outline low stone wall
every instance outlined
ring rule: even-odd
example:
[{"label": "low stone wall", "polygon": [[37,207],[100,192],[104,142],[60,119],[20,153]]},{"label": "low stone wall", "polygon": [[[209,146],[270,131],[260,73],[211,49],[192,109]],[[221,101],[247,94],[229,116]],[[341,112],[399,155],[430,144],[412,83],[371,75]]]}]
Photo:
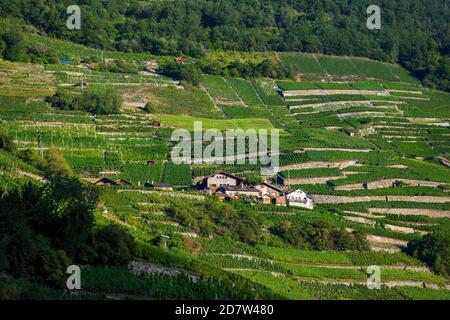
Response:
[{"label": "low stone wall", "polygon": [[372,189],[387,188],[392,187],[395,182],[399,181],[403,183],[408,186],[417,186],[432,187],[436,187],[444,183],[440,182],[428,181],[423,180],[401,179],[383,179],[367,183],[367,188],[364,187],[363,183],[359,183],[340,186],[336,187],[335,190],[346,191],[353,190],[368,189]]},{"label": "low stone wall", "polygon": [[199,281],[200,277],[196,275],[184,272],[179,271],[174,269],[163,267],[149,263],[140,261],[131,261],[128,266],[131,271],[136,274],[156,274],[170,276],[170,277],[187,276],[191,280],[195,282]]},{"label": "low stone wall", "polygon": [[424,196],[373,196],[355,197],[343,196],[321,195],[311,195],[315,203],[355,203],[360,202],[383,201],[389,201],[393,202],[397,201],[402,202],[411,202],[434,203],[445,203],[450,202],[450,197]]}]

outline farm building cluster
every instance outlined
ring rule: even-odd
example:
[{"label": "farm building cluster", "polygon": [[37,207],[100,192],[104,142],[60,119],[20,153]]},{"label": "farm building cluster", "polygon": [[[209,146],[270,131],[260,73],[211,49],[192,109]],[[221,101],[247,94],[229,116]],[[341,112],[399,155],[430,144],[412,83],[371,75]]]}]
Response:
[{"label": "farm building cluster", "polygon": [[265,182],[254,185],[247,185],[244,178],[225,172],[217,172],[203,178],[197,185],[197,189],[202,193],[213,194],[217,196],[223,201],[242,198],[245,197],[256,198],[261,204],[274,204],[280,206],[292,206],[310,209],[314,209],[314,201],[304,191],[300,189],[293,191],[286,190],[277,186],[271,185]]},{"label": "farm building cluster", "polygon": [[[228,201],[233,199],[248,198],[252,198],[263,204],[273,204],[279,206],[292,206],[310,209],[314,209],[314,202],[312,198],[302,190],[298,189],[294,191],[290,191],[284,188],[278,186],[274,186],[265,182],[254,185],[246,184],[244,178],[225,172],[216,172],[205,177],[195,185],[196,189],[200,192],[206,194],[215,195],[222,201]],[[119,186],[128,187],[132,187],[131,183],[122,179],[115,180],[103,177],[99,179],[85,178],[84,180],[96,186],[107,186],[114,187]],[[144,183],[144,187],[156,190],[167,191],[171,191],[174,189],[171,184],[148,181]]]}]

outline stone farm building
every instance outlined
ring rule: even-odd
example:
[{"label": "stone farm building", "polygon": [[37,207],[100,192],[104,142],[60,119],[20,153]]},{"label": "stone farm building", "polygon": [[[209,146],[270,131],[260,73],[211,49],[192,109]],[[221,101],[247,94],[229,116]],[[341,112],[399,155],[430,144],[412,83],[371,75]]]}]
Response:
[{"label": "stone farm building", "polygon": [[228,186],[233,187],[242,186],[244,182],[244,179],[240,177],[224,172],[218,172],[205,177],[199,184],[198,187],[199,189],[211,194],[216,192],[222,187],[226,187]]}]

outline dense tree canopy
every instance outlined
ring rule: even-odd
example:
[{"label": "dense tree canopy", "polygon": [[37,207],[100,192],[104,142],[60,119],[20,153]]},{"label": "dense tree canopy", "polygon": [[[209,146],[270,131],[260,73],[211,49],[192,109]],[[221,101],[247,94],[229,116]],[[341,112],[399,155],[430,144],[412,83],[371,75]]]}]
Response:
[{"label": "dense tree canopy", "polygon": [[312,224],[305,222],[298,224],[293,224],[288,221],[284,221],[277,226],[275,233],[288,243],[300,249],[325,250],[336,250],[340,251],[351,250],[362,251],[370,249],[365,234],[358,231],[348,233],[345,229],[332,227],[327,221],[319,221]]},{"label": "dense tree canopy", "polygon": [[[160,1],[116,0],[87,0],[81,2],[82,16],[82,30],[71,31],[66,26],[66,7],[74,3],[68,0],[59,0],[32,2],[25,0],[10,1],[0,0],[0,15],[19,18],[52,35],[95,47],[138,52],[145,51],[160,55],[184,53],[193,56],[200,56],[207,49],[250,51],[287,51],[320,52],[327,54],[363,56],[384,61],[399,62],[428,83],[434,82],[447,89],[450,75],[448,22],[450,18],[450,9],[446,0],[382,0],[377,2],[381,8],[382,30],[368,30],[366,26],[367,15],[366,9],[374,1],[362,0],[328,0],[324,1],[308,0],[198,0]],[[6,53],[14,55],[17,48],[13,48]],[[0,49],[5,46],[4,40],[0,45]]]},{"label": "dense tree canopy", "polygon": [[429,234],[418,240],[412,241],[407,245],[406,251],[414,257],[419,259],[425,262],[436,272],[449,277],[450,271],[450,235],[445,232],[434,232],[436,233]]},{"label": "dense tree canopy", "polygon": [[30,183],[8,192],[0,188],[0,273],[4,272],[24,279],[39,280],[53,285],[64,286],[66,277],[66,269],[71,263],[120,265],[125,264],[131,259],[134,251],[134,239],[120,227],[111,225],[95,226],[93,210],[96,208],[99,197],[98,189],[85,185],[75,178],[53,175],[46,184],[42,185]]},{"label": "dense tree canopy", "polygon": [[58,92],[53,96],[48,99],[53,107],[64,110],[77,110],[89,112],[95,114],[110,114],[119,113],[122,102],[122,98],[113,89],[109,87],[103,90],[91,90],[89,89],[85,90],[80,94],[69,93],[64,91]]}]

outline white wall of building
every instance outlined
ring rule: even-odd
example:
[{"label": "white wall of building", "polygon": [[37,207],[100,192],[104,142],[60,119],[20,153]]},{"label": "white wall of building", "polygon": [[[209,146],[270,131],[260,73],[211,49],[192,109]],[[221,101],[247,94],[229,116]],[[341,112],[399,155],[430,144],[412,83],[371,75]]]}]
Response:
[{"label": "white wall of building", "polygon": [[299,189],[295,191],[290,193],[286,196],[289,207],[290,206],[300,207],[309,209],[313,209],[314,205],[313,201],[303,190]]}]

